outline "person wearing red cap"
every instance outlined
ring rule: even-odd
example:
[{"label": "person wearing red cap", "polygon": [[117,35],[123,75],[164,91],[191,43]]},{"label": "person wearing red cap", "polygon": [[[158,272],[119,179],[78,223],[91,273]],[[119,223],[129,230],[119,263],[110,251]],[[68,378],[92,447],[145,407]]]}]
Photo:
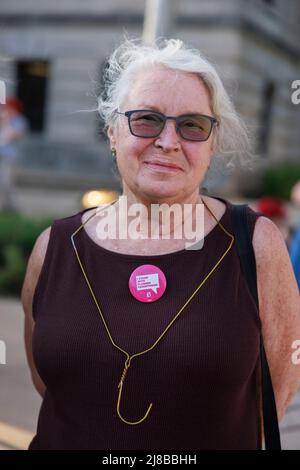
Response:
[{"label": "person wearing red cap", "polygon": [[17,98],[13,97],[9,97],[4,105],[1,105],[0,110],[0,209],[9,211],[16,210],[17,206],[15,196],[15,175],[18,156],[18,148],[17,143],[20,138],[24,136],[27,130],[27,124],[26,120],[22,114],[23,108],[21,101]]}]

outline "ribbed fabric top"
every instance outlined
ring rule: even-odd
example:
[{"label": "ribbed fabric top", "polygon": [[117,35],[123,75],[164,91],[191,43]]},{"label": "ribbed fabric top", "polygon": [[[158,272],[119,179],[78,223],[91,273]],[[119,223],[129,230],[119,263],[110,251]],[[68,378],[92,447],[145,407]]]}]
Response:
[{"label": "ribbed fabric top", "polygon": [[[137,425],[127,425],[117,415],[118,386],[127,356],[112,345],[83,275],[69,237],[81,224],[82,211],[76,214],[53,222],[47,251],[33,299],[33,314],[35,321],[33,340],[33,353],[37,369],[47,388],[39,416],[37,433],[28,449],[164,450],[259,449],[261,445],[259,406],[259,345],[261,325],[258,312],[242,273],[235,243],[211,276],[154,349],[146,354],[133,358],[124,383],[120,411],[123,417],[130,421],[137,421],[143,417],[150,403],[154,405],[145,421]],[[145,350],[153,344],[228,247],[231,240],[217,224],[206,236],[203,248],[197,251],[183,250],[163,255],[145,256],[121,254],[99,247],[82,228],[75,237],[76,247],[115,343],[130,354]],[[165,273],[168,288],[158,301],[151,303],[141,303],[131,295],[127,284],[131,273],[141,264],[155,264]],[[226,211],[219,222],[232,234],[231,203],[219,197],[226,205]],[[248,217],[252,233],[258,214],[248,207]]]}]

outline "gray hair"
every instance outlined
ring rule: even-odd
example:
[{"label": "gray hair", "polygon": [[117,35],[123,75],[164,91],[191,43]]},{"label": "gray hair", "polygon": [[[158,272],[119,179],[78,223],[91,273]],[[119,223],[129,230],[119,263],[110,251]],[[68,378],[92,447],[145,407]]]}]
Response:
[{"label": "gray hair", "polygon": [[176,71],[196,74],[202,81],[206,87],[210,96],[213,115],[217,118],[219,123],[215,128],[213,144],[214,153],[219,156],[228,159],[227,165],[232,167],[231,157],[239,159],[241,165],[249,164],[251,157],[249,132],[242,119],[238,114],[215,68],[197,49],[186,46],[182,40],[161,38],[152,45],[144,45],[141,39],[126,39],[115,49],[108,59],[106,68],[103,75],[104,87],[102,92],[98,99],[98,111],[104,122],[104,130],[108,126],[115,126],[118,116],[115,112],[121,107],[129,92],[134,77],[139,69],[146,69],[152,65],[162,65]]}]

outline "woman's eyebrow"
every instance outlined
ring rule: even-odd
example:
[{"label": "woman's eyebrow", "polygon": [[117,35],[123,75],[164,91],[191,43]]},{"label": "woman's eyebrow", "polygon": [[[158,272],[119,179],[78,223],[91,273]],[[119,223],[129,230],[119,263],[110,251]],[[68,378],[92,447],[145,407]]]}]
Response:
[{"label": "woman's eyebrow", "polygon": [[[162,111],[156,106],[154,105],[144,104],[140,104],[138,109],[153,110],[159,112],[163,114],[167,114]],[[183,115],[196,114],[202,114],[197,111],[186,111],[179,114],[177,115],[179,116]]]},{"label": "woman's eyebrow", "polygon": [[153,105],[144,104],[140,104],[138,109],[149,109],[157,111],[162,113],[162,111],[157,107]]}]

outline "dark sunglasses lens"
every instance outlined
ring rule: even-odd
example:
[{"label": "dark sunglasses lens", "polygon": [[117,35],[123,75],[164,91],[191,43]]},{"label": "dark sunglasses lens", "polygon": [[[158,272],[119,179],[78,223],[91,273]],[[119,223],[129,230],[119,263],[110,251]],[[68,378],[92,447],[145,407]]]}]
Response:
[{"label": "dark sunglasses lens", "polygon": [[137,136],[144,137],[152,137],[157,136],[160,132],[163,126],[163,119],[159,114],[153,113],[147,111],[145,112],[141,111],[137,111],[132,113],[130,117],[130,125],[132,133]]},{"label": "dark sunglasses lens", "polygon": [[188,140],[203,141],[207,140],[210,134],[212,126],[211,120],[207,117],[200,115],[195,115],[191,116],[185,116],[180,119],[179,124],[180,131],[183,138]]}]

